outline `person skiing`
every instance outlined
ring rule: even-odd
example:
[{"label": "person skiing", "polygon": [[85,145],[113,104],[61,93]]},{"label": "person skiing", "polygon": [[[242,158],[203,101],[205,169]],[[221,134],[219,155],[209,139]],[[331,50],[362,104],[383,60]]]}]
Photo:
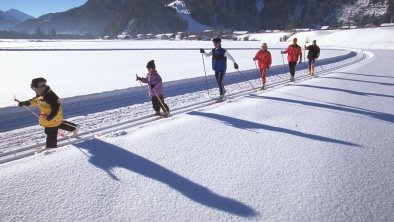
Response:
[{"label": "person skiing", "polygon": [[25,106],[36,106],[40,110],[39,121],[39,125],[45,127],[46,141],[46,145],[43,149],[57,148],[57,140],[58,130],[61,129],[70,132],[72,132],[72,136],[76,136],[81,126],[73,123],[63,120],[63,113],[61,104],[58,97],[47,84],[46,79],[40,77],[32,80],[31,83],[31,89],[36,93],[35,97],[29,100],[20,102],[18,104],[20,107]]},{"label": "person skiing", "polygon": [[214,45],[214,48],[208,53],[206,53],[204,49],[200,48],[200,53],[204,54],[207,57],[212,56],[212,68],[215,72],[215,76],[219,89],[220,95],[220,99],[218,100],[223,100],[225,95],[226,91],[224,87],[223,80],[225,76],[227,67],[227,58],[231,60],[234,64],[234,69],[238,70],[239,66],[238,65],[233,58],[228,52],[227,50],[222,48],[221,43],[221,39],[219,38],[214,38],[212,41]]},{"label": "person skiing", "polygon": [[302,52],[301,48],[297,43],[297,38],[294,38],[293,40],[293,44],[289,45],[287,49],[283,51],[280,52],[283,54],[288,54],[288,60],[290,72],[291,78],[290,76],[290,81],[295,81],[295,70],[298,59],[300,64],[302,61]]},{"label": "person skiing", "polygon": [[255,62],[256,60],[258,61],[258,65],[262,81],[262,85],[261,90],[265,89],[266,79],[267,72],[271,65],[272,61],[272,59],[270,51],[268,51],[268,48],[266,43],[263,43],[260,50],[258,51],[253,59]]},{"label": "person skiing", "polygon": [[320,55],[320,49],[318,45],[317,47],[316,40],[313,40],[313,44],[308,46],[305,45],[305,49],[308,50],[308,54],[307,56],[309,64],[309,75],[314,76],[314,65],[317,59]]},{"label": "person skiing", "polygon": [[155,61],[153,60],[152,60],[147,63],[146,67],[148,71],[148,72],[145,78],[142,78],[137,75],[135,80],[148,84],[149,88],[149,95],[151,98],[152,104],[155,111],[155,115],[161,115],[160,110],[161,108],[164,112],[163,118],[164,117],[169,117],[170,115],[170,111],[168,105],[164,102],[163,89],[162,79],[160,75],[158,73],[156,69]]}]

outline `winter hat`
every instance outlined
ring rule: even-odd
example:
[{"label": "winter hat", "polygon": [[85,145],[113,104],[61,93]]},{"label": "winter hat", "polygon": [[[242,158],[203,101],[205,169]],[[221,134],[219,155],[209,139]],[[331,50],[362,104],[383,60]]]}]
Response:
[{"label": "winter hat", "polygon": [[46,79],[45,79],[41,77],[37,78],[36,78],[32,80],[31,84],[31,88],[33,88],[46,87],[46,83],[47,83]]},{"label": "winter hat", "polygon": [[221,39],[219,38],[215,38],[211,41],[214,43],[221,43]]},{"label": "winter hat", "polygon": [[148,62],[146,68],[155,69],[156,69],[155,62],[156,61],[152,60]]}]

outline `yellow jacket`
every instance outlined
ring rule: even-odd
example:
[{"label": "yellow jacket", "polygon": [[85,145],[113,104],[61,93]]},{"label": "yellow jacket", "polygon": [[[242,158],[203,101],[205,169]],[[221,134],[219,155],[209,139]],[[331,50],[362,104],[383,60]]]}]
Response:
[{"label": "yellow jacket", "polygon": [[[63,118],[63,113],[62,108],[60,104],[59,99],[56,94],[52,92],[50,88],[49,88],[43,96],[39,96],[29,100],[31,106],[35,106],[39,108],[40,112],[39,123],[40,126],[47,127],[55,127],[59,126],[62,122]],[[47,120],[47,116],[49,116],[52,115],[53,117],[54,118],[49,121]]]}]

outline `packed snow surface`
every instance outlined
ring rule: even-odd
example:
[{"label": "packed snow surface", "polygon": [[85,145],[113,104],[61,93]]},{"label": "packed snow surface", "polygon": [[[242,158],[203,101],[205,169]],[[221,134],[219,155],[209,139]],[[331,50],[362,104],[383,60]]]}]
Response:
[{"label": "packed snow surface", "polygon": [[316,78],[260,93],[251,93],[245,97],[191,112],[149,124],[141,128],[125,130],[100,138],[94,139],[0,166],[0,194],[1,218],[5,221],[203,221],[394,221],[394,197],[393,148],[394,112],[392,108],[394,75],[385,65],[391,62],[394,52],[375,51],[376,55],[369,60]]},{"label": "packed snow surface", "polygon": [[[289,77],[284,71],[280,55],[273,58],[279,61],[270,69],[269,84],[265,91],[251,91],[237,97],[231,93],[259,84],[251,57],[256,50],[240,43],[229,44],[237,58],[242,57],[239,64],[245,63],[245,71],[240,74],[231,70],[226,77],[228,96],[225,102],[204,106],[163,119],[101,135],[92,139],[0,165],[0,221],[383,221],[394,221],[394,139],[393,135],[394,127],[394,74],[390,68],[394,55],[394,51],[373,49],[369,52],[327,49],[322,50],[327,54],[317,65],[317,78],[305,77],[302,63],[298,65],[297,82],[289,84],[284,80]],[[108,93],[70,98],[64,104],[66,113],[80,113],[71,120],[85,124],[81,130],[99,125],[110,125],[152,111],[144,95],[145,88],[134,87],[126,91],[120,90],[109,93],[120,97],[111,104],[92,105],[94,100],[102,101]],[[41,66],[28,66],[29,73],[47,65],[52,71],[89,70],[80,60],[87,61],[79,50],[74,52],[63,50],[49,56],[40,51],[1,51],[1,66],[8,72],[18,69],[15,60],[24,64],[29,58]],[[178,74],[166,85],[169,96],[165,100],[174,108],[191,101],[200,101],[205,95],[203,70],[190,65],[197,72],[193,78],[183,78]],[[22,146],[35,140],[37,134],[43,135],[43,130],[38,127],[25,127],[0,133],[0,145]],[[107,55],[91,52],[91,61],[87,66],[98,72],[111,74],[122,55],[128,57],[132,51],[111,51]],[[72,78],[78,87],[93,88],[99,93],[103,89],[95,87],[96,76],[89,74],[87,78],[80,73]],[[21,84],[28,88],[30,76],[1,76],[2,80],[16,89]],[[134,104],[110,110],[100,110],[128,99],[123,92],[131,92]],[[55,81],[51,84],[56,91],[67,93],[76,86],[65,89],[55,83],[68,78],[51,76]],[[211,97],[218,96],[212,75],[208,75]],[[102,66],[101,56],[114,65],[103,71],[96,66]],[[78,42],[78,47],[69,42],[58,43],[76,49],[91,42]],[[0,114],[10,117],[14,108],[0,108]],[[137,62],[142,74],[147,58],[143,57]],[[186,65],[178,61],[164,62],[186,69]],[[193,46],[191,51],[211,46],[207,43]],[[273,46],[275,55],[286,44]],[[57,68],[41,61],[57,61]],[[372,45],[375,40],[368,36],[364,43]],[[11,121],[23,125],[23,117]],[[74,65],[65,63],[75,55]],[[104,47],[119,47],[115,41]],[[22,49],[13,42],[10,47]],[[134,71],[126,76],[132,80]],[[389,45],[391,38],[381,43]],[[197,52],[195,60],[202,59]],[[156,49],[158,55],[166,53]],[[116,83],[106,80],[109,86]],[[385,35],[383,30],[375,34]],[[15,52],[13,59],[7,58]],[[82,87],[77,80],[85,83]],[[114,89],[122,89],[117,84]],[[88,110],[83,115],[82,108]],[[64,58],[65,65],[59,61]],[[347,35],[341,41],[346,41]]]}]

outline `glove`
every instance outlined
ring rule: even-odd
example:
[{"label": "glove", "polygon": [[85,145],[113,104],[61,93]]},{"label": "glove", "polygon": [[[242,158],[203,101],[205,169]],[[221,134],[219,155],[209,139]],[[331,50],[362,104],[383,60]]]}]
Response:
[{"label": "glove", "polygon": [[205,50],[201,48],[200,51],[200,53],[205,53]]},{"label": "glove", "polygon": [[281,51],[281,54],[285,54],[285,52],[283,51]]},{"label": "glove", "polygon": [[53,120],[54,116],[55,115],[49,115],[47,116],[46,117],[47,121],[49,121]]},{"label": "glove", "polygon": [[254,61],[258,60],[254,57],[253,60]]},{"label": "glove", "polygon": [[151,88],[153,89],[155,86],[155,84],[150,85]]},{"label": "glove", "polygon": [[142,78],[137,76],[136,79],[136,81],[141,81],[142,79]]},{"label": "glove", "polygon": [[18,106],[22,107],[23,106],[30,106],[30,102],[28,101],[23,101],[25,102],[20,102],[19,101]]},{"label": "glove", "polygon": [[237,63],[234,63],[234,69],[237,69],[237,71],[239,67]]}]

